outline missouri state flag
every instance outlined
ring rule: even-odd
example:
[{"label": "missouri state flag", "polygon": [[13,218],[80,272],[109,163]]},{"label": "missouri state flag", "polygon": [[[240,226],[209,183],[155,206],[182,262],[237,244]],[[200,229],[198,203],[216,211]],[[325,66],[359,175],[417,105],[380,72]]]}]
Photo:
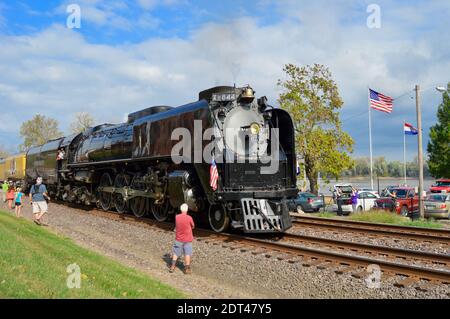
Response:
[{"label": "missouri state flag", "polygon": [[410,124],[405,122],[404,125],[404,134],[407,135],[416,135],[418,134],[418,130],[415,128]]}]

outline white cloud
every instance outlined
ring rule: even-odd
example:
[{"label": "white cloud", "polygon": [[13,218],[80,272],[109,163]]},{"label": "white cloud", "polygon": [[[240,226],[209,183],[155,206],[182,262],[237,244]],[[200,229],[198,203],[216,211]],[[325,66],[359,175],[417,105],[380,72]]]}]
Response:
[{"label": "white cloud", "polygon": [[137,26],[138,26],[143,29],[148,29],[150,30],[158,28],[161,22],[160,19],[157,18],[148,13],[144,13],[140,15],[137,21]]},{"label": "white cloud", "polygon": [[159,5],[172,6],[177,5],[183,3],[185,3],[185,0],[137,0],[138,5],[144,9],[147,10],[152,10],[158,6]]},{"label": "white cloud", "polygon": [[[163,104],[178,105],[196,100],[199,91],[216,85],[251,84],[259,95],[267,95],[274,105],[278,93],[277,80],[283,77],[282,65],[289,62],[298,64],[321,63],[329,66],[339,86],[345,102],[344,117],[351,116],[367,109],[366,90],[367,84],[395,97],[419,83],[424,87],[439,83],[447,83],[450,72],[450,44],[440,40],[441,34],[432,32],[418,40],[409,28],[397,28],[395,24],[387,23],[379,30],[369,30],[365,24],[365,8],[363,8],[359,23],[340,23],[341,10],[338,4],[321,11],[315,5],[298,8],[292,3],[286,3],[286,18],[274,24],[260,26],[258,20],[250,18],[235,19],[226,24],[208,23],[191,32],[189,38],[149,39],[138,44],[102,45],[88,43],[81,33],[71,31],[57,24],[40,33],[30,36],[0,36],[0,108],[6,107],[5,116],[11,124],[0,126],[0,132],[18,131],[19,122],[27,120],[38,112],[60,119],[63,129],[67,129],[73,113],[88,110],[101,122],[118,122],[123,120],[123,114],[149,106]],[[409,100],[405,99],[397,104],[395,113],[383,125],[415,119],[414,112],[407,111]],[[358,117],[354,127],[347,127],[358,141],[357,147],[365,147],[366,120]],[[108,12],[122,3],[117,1],[102,12],[92,11],[89,18],[100,25],[114,18]],[[428,112],[424,128],[431,126],[434,112]],[[424,94],[424,103],[436,102],[438,97]],[[379,134],[390,134],[398,129],[384,130]],[[96,9],[101,1],[88,2]],[[0,133],[0,144],[9,142]],[[376,121],[374,130],[380,130],[380,124]],[[387,139],[384,144],[395,143]]]},{"label": "white cloud", "polygon": [[149,10],[149,9],[153,9],[158,3],[160,1],[156,0],[137,0],[138,4],[143,8]]}]

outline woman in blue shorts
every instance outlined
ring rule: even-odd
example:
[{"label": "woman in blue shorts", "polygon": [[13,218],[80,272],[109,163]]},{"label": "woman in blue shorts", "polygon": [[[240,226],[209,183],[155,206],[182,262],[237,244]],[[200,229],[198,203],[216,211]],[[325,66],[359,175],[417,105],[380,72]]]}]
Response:
[{"label": "woman in blue shorts", "polygon": [[22,199],[23,195],[24,197],[24,192],[23,194],[20,187],[18,187],[15,196],[15,211],[16,217],[21,217]]}]

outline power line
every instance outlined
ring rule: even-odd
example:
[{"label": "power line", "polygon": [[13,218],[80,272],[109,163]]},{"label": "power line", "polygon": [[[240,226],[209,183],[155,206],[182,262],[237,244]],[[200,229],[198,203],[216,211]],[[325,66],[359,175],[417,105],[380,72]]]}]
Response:
[{"label": "power line", "polygon": [[367,109],[366,111],[363,112],[349,117],[342,120],[341,121],[341,122],[345,122],[349,120],[360,116],[368,113]]}]

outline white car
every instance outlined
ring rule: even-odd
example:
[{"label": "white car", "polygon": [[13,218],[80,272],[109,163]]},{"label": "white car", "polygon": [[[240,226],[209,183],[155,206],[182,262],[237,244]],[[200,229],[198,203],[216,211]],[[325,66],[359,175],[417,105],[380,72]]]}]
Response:
[{"label": "white car", "polygon": [[380,197],[379,195],[371,191],[358,191],[358,196],[357,211],[368,211],[372,209],[375,205],[375,201]]},{"label": "white car", "polygon": [[370,188],[359,188],[358,191],[361,192],[366,192],[366,191],[377,195],[379,194],[378,191],[374,190]]},{"label": "white car", "polygon": [[[375,202],[380,196],[372,191],[358,191],[357,211],[369,211],[375,206]],[[339,184],[334,187],[339,187],[343,193],[342,205],[342,209],[343,213],[347,215],[353,211],[353,206],[351,203],[351,184]],[[336,212],[338,211],[338,206],[335,200],[335,204],[332,206],[332,210]]]}]

